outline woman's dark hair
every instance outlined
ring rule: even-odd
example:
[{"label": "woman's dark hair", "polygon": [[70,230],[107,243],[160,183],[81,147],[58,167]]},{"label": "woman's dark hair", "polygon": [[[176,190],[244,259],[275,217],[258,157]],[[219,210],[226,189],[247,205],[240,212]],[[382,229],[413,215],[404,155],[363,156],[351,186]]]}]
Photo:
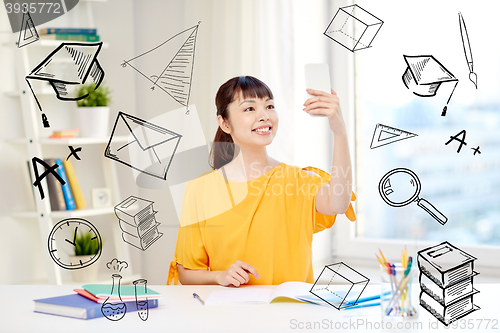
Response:
[{"label": "woman's dark hair", "polygon": [[[228,105],[238,96],[241,91],[243,98],[260,98],[258,99],[268,98],[273,99],[273,95],[270,89],[265,83],[254,77],[250,76],[239,76],[231,79],[224,83],[219,89],[215,98],[215,102],[217,109],[217,116],[221,115],[223,119],[229,122],[229,118]],[[219,127],[216,132],[210,155],[210,164],[213,169],[218,169],[231,161],[234,157],[235,144],[233,142],[231,135],[226,133]]]}]

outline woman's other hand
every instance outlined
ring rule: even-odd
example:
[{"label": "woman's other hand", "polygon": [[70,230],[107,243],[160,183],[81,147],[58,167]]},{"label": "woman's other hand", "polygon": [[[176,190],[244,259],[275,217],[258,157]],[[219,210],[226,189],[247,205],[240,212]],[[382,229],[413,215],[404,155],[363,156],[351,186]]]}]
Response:
[{"label": "woman's other hand", "polygon": [[217,275],[216,280],[219,285],[226,286],[232,286],[237,287],[248,282],[251,274],[259,280],[260,276],[255,268],[251,265],[247,263],[238,260],[225,271],[222,271]]},{"label": "woman's other hand", "polygon": [[328,117],[329,121],[330,127],[334,133],[345,133],[345,125],[340,108],[339,99],[336,93],[331,88],[331,94],[322,91],[310,89],[306,89],[307,93],[308,93],[314,96],[306,100],[303,111],[307,112],[308,114],[315,115],[322,115]]}]

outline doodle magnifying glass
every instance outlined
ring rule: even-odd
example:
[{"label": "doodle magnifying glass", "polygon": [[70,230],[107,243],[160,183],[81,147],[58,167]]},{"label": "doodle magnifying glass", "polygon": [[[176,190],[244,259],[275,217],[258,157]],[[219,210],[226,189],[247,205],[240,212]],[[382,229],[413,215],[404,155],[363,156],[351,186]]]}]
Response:
[{"label": "doodle magnifying glass", "polygon": [[414,172],[405,168],[398,168],[390,171],[381,178],[379,185],[379,192],[383,200],[389,205],[395,207],[402,207],[416,201],[418,206],[423,209],[436,220],[443,225],[449,220],[429,202],[419,196],[421,189],[421,182]]}]

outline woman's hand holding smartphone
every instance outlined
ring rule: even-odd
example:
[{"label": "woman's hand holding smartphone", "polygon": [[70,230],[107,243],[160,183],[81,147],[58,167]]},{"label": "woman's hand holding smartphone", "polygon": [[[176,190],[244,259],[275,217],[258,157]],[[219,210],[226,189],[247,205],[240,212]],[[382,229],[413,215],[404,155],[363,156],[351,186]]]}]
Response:
[{"label": "woman's hand holding smartphone", "polygon": [[327,63],[321,63],[319,64],[309,64],[305,65],[306,89],[309,97],[304,104],[304,111],[313,116],[325,116],[329,118],[330,127],[334,133],[345,133],[345,126],[340,108],[339,99],[336,93],[330,87],[330,82],[329,69]]}]

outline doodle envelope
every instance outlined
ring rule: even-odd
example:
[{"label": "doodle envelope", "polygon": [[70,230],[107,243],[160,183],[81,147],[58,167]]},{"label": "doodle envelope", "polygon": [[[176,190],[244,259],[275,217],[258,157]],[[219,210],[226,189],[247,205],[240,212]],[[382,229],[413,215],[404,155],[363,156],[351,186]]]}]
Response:
[{"label": "doodle envelope", "polygon": [[79,100],[88,96],[86,95],[78,95],[77,90],[82,84],[89,83],[94,83],[97,90],[104,77],[104,72],[97,59],[102,46],[102,42],[94,43],[63,42],[26,76],[26,80],[31,89],[40,109],[41,107],[31,85],[30,81],[46,81],[51,85],[55,92],[58,99],[63,100]]},{"label": "doodle envelope", "polygon": [[[180,141],[181,135],[157,125],[119,111],[106,151],[104,156],[124,164],[136,170],[157,178],[166,179],[168,170]],[[128,138],[127,142],[114,140],[116,132],[121,133],[128,133]]]}]

